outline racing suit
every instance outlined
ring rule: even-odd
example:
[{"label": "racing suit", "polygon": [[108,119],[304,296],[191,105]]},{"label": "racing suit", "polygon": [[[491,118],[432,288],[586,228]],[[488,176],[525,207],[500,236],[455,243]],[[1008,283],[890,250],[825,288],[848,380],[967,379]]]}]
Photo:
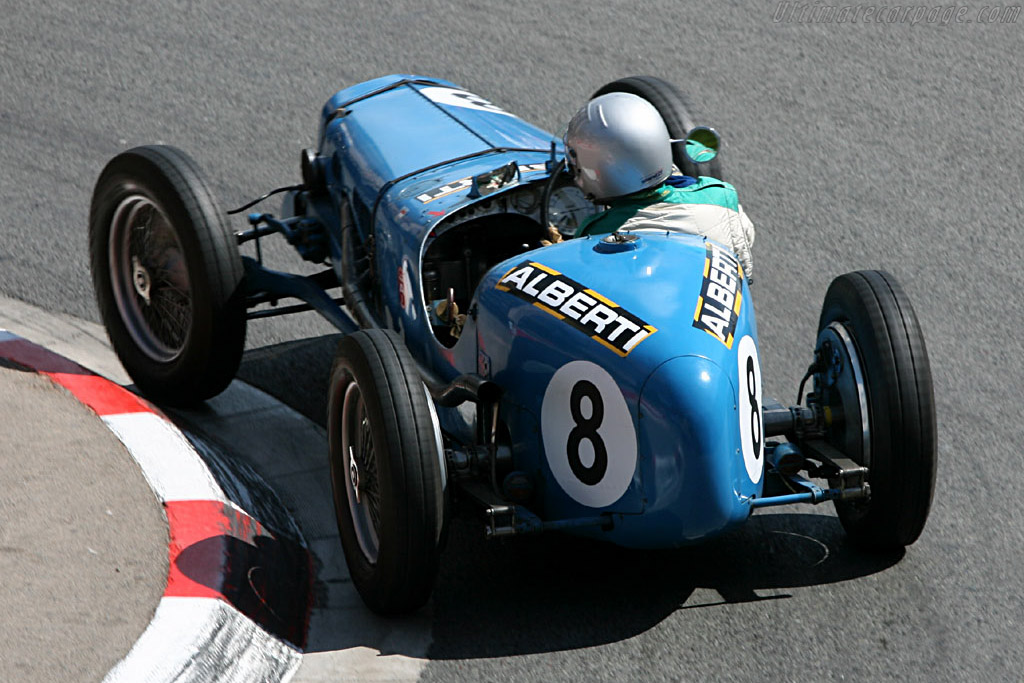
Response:
[{"label": "racing suit", "polygon": [[672,176],[659,187],[612,200],[607,210],[586,219],[576,231],[575,237],[608,234],[620,229],[627,230],[650,229],[681,232],[704,236],[732,249],[738,258],[749,282],[753,274],[751,250],[755,235],[754,227],[739,203],[735,189],[729,183],[709,177]]}]

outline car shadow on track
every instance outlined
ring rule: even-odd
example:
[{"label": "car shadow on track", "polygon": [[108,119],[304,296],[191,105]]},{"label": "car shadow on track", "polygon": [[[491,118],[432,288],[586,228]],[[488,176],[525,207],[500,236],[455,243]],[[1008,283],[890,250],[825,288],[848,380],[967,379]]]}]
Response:
[{"label": "car shadow on track", "polygon": [[239,379],[269,394],[322,427],[326,428],[327,399],[329,380],[335,351],[343,335],[334,334],[248,350],[245,354],[237,375]]},{"label": "car shadow on track", "polygon": [[[868,554],[849,545],[835,516],[785,513],[756,515],[739,531],[697,546],[668,551],[632,551],[597,542],[557,535],[487,542],[476,525],[456,524],[442,560],[442,573],[434,594],[433,644],[429,652],[430,659],[465,659],[577,649],[626,640],[652,628],[678,610],[708,608],[734,603],[786,599],[788,589],[842,582],[885,570],[900,561],[904,553]],[[721,599],[708,601],[706,591],[693,603],[695,589],[712,589]]]}]

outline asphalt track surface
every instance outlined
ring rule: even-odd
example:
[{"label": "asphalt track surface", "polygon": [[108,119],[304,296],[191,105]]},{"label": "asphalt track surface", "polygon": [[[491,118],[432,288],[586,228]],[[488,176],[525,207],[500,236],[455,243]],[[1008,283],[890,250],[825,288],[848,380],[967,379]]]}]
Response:
[{"label": "asphalt track surface", "polygon": [[125,656],[150,622],[168,573],[167,524],[138,466],[111,431],[94,413],[48,378],[0,360],[0,415],[4,415],[4,429],[0,431],[0,532],[4,541],[0,547],[0,602],[4,618],[0,628],[5,645],[0,660],[0,678],[13,681],[99,680]]},{"label": "asphalt track surface", "polygon": [[[1020,86],[1024,20],[1011,24],[776,24],[774,2],[650,2],[639,13],[631,3],[265,2],[4,2],[0,14],[0,292],[48,309],[98,321],[88,270],[86,223],[91,187],[107,158],[137,143],[168,142],[189,151],[206,170],[225,209],[298,177],[298,151],[311,144],[321,103],[342,86],[394,71],[446,77],[549,129],[557,130],[589,93],[611,79],[640,72],[661,76],[682,86],[727,140],[726,171],[757,227],[755,292],[766,392],[790,402],[810,356],[821,299],[833,275],[862,268],[883,268],[897,275],[914,303],[929,345],[938,411],[940,465],[932,516],[921,540],[899,556],[867,556],[850,549],[830,509],[801,507],[755,517],[743,530],[703,547],[643,555],[553,539],[486,545],[473,525],[456,524],[431,609],[433,642],[421,680],[1019,680],[1024,667],[1024,514],[1015,500],[1023,488],[1024,352],[1020,227],[1024,196],[1024,95]],[[243,375],[321,421],[331,341],[292,343],[330,330],[307,313],[287,320],[252,324]],[[284,244],[269,254],[278,267],[296,265]]]}]

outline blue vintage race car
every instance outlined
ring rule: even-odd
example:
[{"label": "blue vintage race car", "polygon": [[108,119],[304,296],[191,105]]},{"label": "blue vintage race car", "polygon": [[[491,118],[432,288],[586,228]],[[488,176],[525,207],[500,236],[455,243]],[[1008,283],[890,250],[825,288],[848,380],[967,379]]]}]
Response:
[{"label": "blue vintage race car", "polygon": [[[755,312],[743,268],[729,248],[695,235],[644,229],[571,239],[579,222],[596,210],[563,172],[561,141],[452,82],[398,74],[345,88],[323,107],[316,146],[302,152],[302,184],[285,188],[281,214],[251,213],[249,230],[233,233],[193,160],[175,148],[151,145],[126,151],[110,161],[97,182],[90,215],[91,261],[98,303],[114,348],[139,388],[158,401],[193,404],[223,391],[238,369],[248,320],[314,308],[343,333],[331,377],[328,429],[337,522],[353,580],[367,604],[381,614],[414,610],[429,598],[451,509],[456,505],[479,509],[489,537],[559,530],[639,548],[673,547],[701,541],[741,524],[759,507],[833,500],[849,536],[864,546],[890,548],[914,543],[927,520],[934,483],[936,452],[932,384],[925,345],[914,311],[893,276],[874,270],[836,277],[825,296],[805,400],[787,408],[763,395]],[[632,92],[655,104],[674,138],[700,140],[702,145],[679,145],[674,158],[681,173],[721,176],[717,136],[694,124],[677,90],[657,78],[632,76],[598,90]],[[306,259],[326,267],[313,276],[276,272],[263,265],[261,240],[279,233]]]}]

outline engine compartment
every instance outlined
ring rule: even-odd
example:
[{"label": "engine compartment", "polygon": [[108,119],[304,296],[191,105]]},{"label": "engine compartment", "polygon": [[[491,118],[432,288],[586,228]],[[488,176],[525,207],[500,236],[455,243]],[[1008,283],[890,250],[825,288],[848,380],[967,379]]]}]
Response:
[{"label": "engine compartment", "polygon": [[511,212],[502,212],[471,218],[449,228],[430,242],[424,253],[421,273],[424,297],[434,334],[443,345],[450,347],[456,343],[477,286],[485,274],[497,264],[520,253],[542,247],[547,233],[533,217]]}]

